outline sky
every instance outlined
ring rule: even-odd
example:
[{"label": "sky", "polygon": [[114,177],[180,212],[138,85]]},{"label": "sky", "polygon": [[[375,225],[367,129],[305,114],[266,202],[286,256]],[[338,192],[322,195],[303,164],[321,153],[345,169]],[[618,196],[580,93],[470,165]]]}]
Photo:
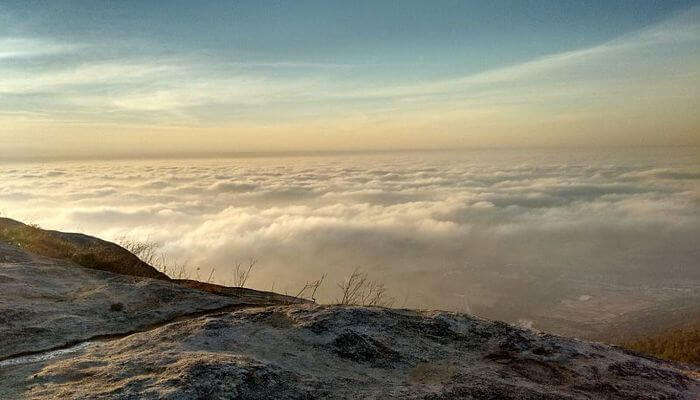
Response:
[{"label": "sky", "polygon": [[444,149],[479,147],[700,145],[700,3],[696,1],[351,1],[172,1],[167,3],[135,1],[5,1],[0,1],[0,158],[213,154],[240,152],[352,150]]}]

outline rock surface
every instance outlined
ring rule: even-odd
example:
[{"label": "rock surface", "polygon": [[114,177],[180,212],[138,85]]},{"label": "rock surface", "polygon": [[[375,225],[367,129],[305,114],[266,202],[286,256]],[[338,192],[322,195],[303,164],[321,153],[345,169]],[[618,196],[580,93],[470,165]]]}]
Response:
[{"label": "rock surface", "polygon": [[35,255],[0,241],[0,360],[18,354],[46,350],[105,335],[119,335],[139,330],[183,316],[214,309],[255,305],[283,304],[292,301],[289,297],[272,294],[265,296],[254,290],[251,296],[244,289],[227,297],[214,295],[169,281],[122,275],[80,267],[67,261],[52,259]]},{"label": "rock surface", "polygon": [[422,312],[373,308],[306,305],[294,305],[240,310],[184,320],[108,342],[94,343],[69,355],[0,368],[0,393],[28,398],[215,399],[413,398],[422,399],[695,399],[698,394],[698,382],[673,365],[639,357],[617,348],[521,330],[508,325],[445,312]]},{"label": "rock surface", "polygon": [[[0,358],[0,398],[17,399],[313,399],[398,398],[421,399],[696,399],[700,394],[697,372],[682,366],[636,355],[620,348],[524,330],[506,324],[454,313],[300,304],[259,307],[275,295],[244,296],[245,291],[232,291],[244,297],[223,297],[164,281],[118,275],[69,265],[62,261],[39,257],[0,242]],[[73,342],[73,347],[21,356],[17,353],[55,348]],[[96,334],[114,335],[95,339]],[[290,300],[280,295],[282,305]]]}]

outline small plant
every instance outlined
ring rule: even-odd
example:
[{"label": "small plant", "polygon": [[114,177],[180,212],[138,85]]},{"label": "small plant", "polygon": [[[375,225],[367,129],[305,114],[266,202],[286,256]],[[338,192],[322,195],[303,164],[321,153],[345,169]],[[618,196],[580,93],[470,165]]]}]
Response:
[{"label": "small plant", "polygon": [[255,258],[251,258],[246,266],[240,262],[236,261],[232,267],[232,276],[231,286],[238,287],[245,287],[246,283],[250,276],[251,272],[257,261]]},{"label": "small plant", "polygon": [[177,262],[167,263],[167,262],[163,265],[168,265],[173,268],[172,269],[173,271],[177,271],[176,278],[177,279],[190,279],[191,277],[187,267],[188,266],[186,262]]},{"label": "small plant", "polygon": [[123,236],[116,239],[118,244],[136,256],[144,262],[155,267],[162,261],[163,255],[157,250],[162,246],[158,243],[150,240],[141,241],[128,238],[128,237]]},{"label": "small plant", "polygon": [[384,307],[389,307],[394,303],[394,299],[388,295],[387,290],[384,283],[370,280],[367,274],[359,270],[359,268],[353,271],[345,280],[338,283],[341,292],[341,296],[338,300],[338,304],[345,305],[377,306]]},{"label": "small plant", "polygon": [[309,293],[308,298],[315,302],[316,302],[315,296],[318,289],[320,287],[326,276],[325,272],[318,280],[312,281],[308,281],[296,295],[295,297],[300,298],[306,293]]},{"label": "small plant", "polygon": [[[192,279],[191,269],[187,261],[181,261],[175,260],[170,257],[164,252],[159,250],[162,246],[160,243],[149,240],[138,240],[122,236],[117,239],[119,245],[136,256],[142,261],[168,276],[177,279]],[[199,280],[199,275],[200,267],[194,269],[194,278]]]}]

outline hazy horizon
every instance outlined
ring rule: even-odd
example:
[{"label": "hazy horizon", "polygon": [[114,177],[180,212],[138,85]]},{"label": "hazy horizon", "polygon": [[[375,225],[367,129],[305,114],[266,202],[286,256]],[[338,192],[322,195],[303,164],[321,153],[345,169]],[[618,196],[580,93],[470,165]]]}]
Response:
[{"label": "hazy horizon", "polygon": [[447,154],[452,153],[456,154],[473,152],[496,151],[520,151],[524,152],[551,151],[560,151],[567,152],[578,150],[589,152],[597,150],[609,153],[663,149],[689,149],[700,148],[700,145],[640,145],[634,146],[616,145],[592,145],[570,146],[559,145],[557,146],[529,146],[525,147],[517,146],[470,147],[458,148],[440,148],[382,149],[336,150],[263,151],[215,152],[145,153],[130,152],[105,155],[67,155],[47,156],[35,155],[31,156],[17,155],[11,155],[3,158],[0,163],[9,164],[84,161],[122,161],[169,160],[173,161],[182,160],[214,160],[258,158],[327,157],[331,156],[380,155],[422,153]]}]

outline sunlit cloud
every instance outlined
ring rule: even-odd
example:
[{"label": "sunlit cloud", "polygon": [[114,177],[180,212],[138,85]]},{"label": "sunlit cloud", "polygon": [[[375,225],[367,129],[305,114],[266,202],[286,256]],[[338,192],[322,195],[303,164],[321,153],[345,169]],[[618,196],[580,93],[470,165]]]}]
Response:
[{"label": "sunlit cloud", "polygon": [[[414,306],[459,309],[464,292],[473,304],[479,304],[481,290],[497,291],[505,278],[526,302],[530,283],[526,277],[554,274],[562,285],[582,279],[603,279],[625,285],[655,284],[697,276],[696,239],[700,233],[700,173],[692,151],[673,150],[673,163],[660,163],[668,148],[641,153],[616,153],[614,160],[596,153],[574,154],[551,150],[525,158],[519,153],[450,153],[367,156],[168,161],[76,162],[0,166],[0,209],[5,215],[54,229],[83,232],[114,240],[122,236],[158,241],[173,258],[190,261],[191,267],[216,268],[215,279],[225,283],[231,260],[259,257],[260,267],[250,284],[265,290],[275,281],[291,290],[326,271],[331,283],[359,265],[390,281],[393,293],[415,292]],[[333,295],[332,284],[323,296]]]},{"label": "sunlit cloud", "polygon": [[123,109],[145,111],[165,111],[210,104],[257,105],[265,104],[274,101],[287,101],[303,98],[303,91],[313,85],[314,81],[310,79],[300,79],[281,81],[277,79],[258,76],[239,75],[234,77],[225,78],[202,79],[195,76],[188,76],[189,82],[174,84],[170,82],[163,82],[162,87],[158,89],[135,91],[115,98],[110,102],[113,106]]}]

